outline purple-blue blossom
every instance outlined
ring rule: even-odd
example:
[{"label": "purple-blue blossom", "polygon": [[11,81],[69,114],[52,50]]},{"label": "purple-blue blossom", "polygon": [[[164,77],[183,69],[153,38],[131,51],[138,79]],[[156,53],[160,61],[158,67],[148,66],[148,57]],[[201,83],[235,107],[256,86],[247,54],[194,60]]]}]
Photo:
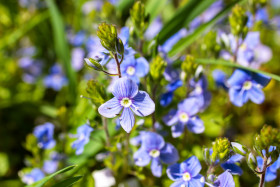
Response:
[{"label": "purple-blue blossom", "polygon": [[222,71],[217,69],[213,71],[212,74],[213,77],[217,87],[220,87],[226,90],[228,90],[228,88],[226,84],[227,79],[227,75]]},{"label": "purple-blue blossom", "polygon": [[149,164],[151,161],[151,170],[153,175],[159,178],[162,174],[162,163],[170,165],[178,161],[179,157],[178,153],[175,147],[172,145],[164,141],[163,137],[156,133],[152,132],[142,132],[139,137],[138,140],[140,144],[141,142],[141,146],[137,152],[135,152],[133,157],[136,165],[139,166],[145,166]]},{"label": "purple-blue blossom", "polygon": [[77,135],[75,137],[78,139],[76,140],[72,143],[72,148],[75,149],[76,149],[76,155],[78,155],[82,154],[84,150],[84,146],[88,143],[90,139],[90,135],[93,130],[93,128],[86,124],[83,125],[79,127],[78,127],[77,131]]},{"label": "purple-blue blossom", "polygon": [[35,82],[40,75],[41,75],[42,71],[43,64],[42,61],[34,59],[30,57],[26,56],[27,57],[20,58],[18,63],[19,65],[23,70],[24,71],[22,77],[23,81],[30,84],[35,83]]},{"label": "purple-blue blossom", "polygon": [[215,180],[213,185],[208,185],[211,187],[235,187],[235,183],[233,177],[229,171],[226,171],[224,172],[218,176],[216,180]]},{"label": "purple-blue blossom", "polygon": [[242,169],[241,169],[236,163],[240,162],[243,158],[243,156],[238,154],[236,154],[232,156],[225,162],[220,164],[223,169],[226,170],[227,170],[234,175],[242,175],[243,173]]},{"label": "purple-blue blossom", "polygon": [[[265,181],[268,182],[275,180],[277,177],[277,171],[280,167],[280,155],[278,158],[272,165],[267,168],[265,176]],[[263,161],[262,157],[258,156],[257,159],[258,168],[259,168],[261,172],[263,169]]]},{"label": "purple-blue blossom", "polygon": [[75,69],[77,71],[81,70],[83,66],[83,61],[85,56],[85,52],[83,48],[77,47],[78,48],[73,48],[71,54],[71,62],[73,69]]},{"label": "purple-blue blossom", "polygon": [[113,118],[119,116],[121,126],[125,131],[129,133],[133,127],[135,123],[135,119],[134,114],[141,117],[147,116],[153,113],[155,109],[155,105],[154,103],[146,92],[138,90],[137,84],[132,80],[126,77],[117,79],[112,88],[112,93],[114,96],[112,99],[101,105],[98,109],[99,113],[103,116],[107,118]]},{"label": "purple-blue blossom", "polygon": [[58,91],[64,86],[68,83],[68,81],[63,72],[62,67],[58,64],[56,64],[50,68],[50,74],[45,77],[44,80],[44,84],[47,88],[51,88],[55,90],[56,91]]},{"label": "purple-blue blossom", "polygon": [[181,136],[185,129],[185,127],[187,127],[189,131],[198,134],[203,132],[205,128],[203,122],[196,114],[199,112],[200,108],[196,98],[191,97],[184,100],[178,104],[178,108],[177,110],[173,109],[170,111],[168,115],[163,118],[164,122],[169,126],[171,126],[172,134],[173,137],[177,137]]},{"label": "purple-blue blossom", "polygon": [[237,69],[233,72],[233,73],[231,77],[228,79],[227,84],[229,88],[229,92],[230,100],[233,104],[239,107],[243,106],[246,103],[250,100],[255,103],[257,104],[261,104],[264,100],[265,99],[264,94],[262,90],[269,82],[270,81],[270,77],[264,75],[251,72],[245,70]]},{"label": "purple-blue blossom", "polygon": [[167,175],[171,180],[176,181],[169,187],[177,187],[188,186],[199,187],[203,187],[205,182],[205,178],[201,175],[199,173],[202,168],[200,163],[196,156],[192,156],[183,162],[179,164],[179,163],[174,164],[168,167],[167,171]]},{"label": "purple-blue blossom", "polygon": [[176,80],[170,83],[166,86],[166,90],[167,92],[161,95],[160,102],[161,105],[163,106],[167,106],[172,102],[174,93],[175,90],[183,85],[183,82],[179,79],[177,80]]},{"label": "purple-blue blossom", "polygon": [[34,135],[37,139],[37,144],[39,148],[46,149],[50,149],[54,147],[56,143],[57,142],[53,139],[54,129],[54,125],[51,123],[47,122],[41,125],[37,126],[36,126],[33,132]]},{"label": "purple-blue blossom", "polygon": [[22,180],[25,184],[30,185],[44,178],[45,176],[43,172],[38,168],[34,168],[30,173],[26,174],[22,177]]},{"label": "purple-blue blossom", "polygon": [[255,15],[253,15],[249,12],[247,13],[248,17],[247,26],[248,27],[250,28],[254,26],[255,22],[260,21],[261,21],[266,24],[268,23],[269,19],[267,12],[265,8],[260,8],[256,11]]}]

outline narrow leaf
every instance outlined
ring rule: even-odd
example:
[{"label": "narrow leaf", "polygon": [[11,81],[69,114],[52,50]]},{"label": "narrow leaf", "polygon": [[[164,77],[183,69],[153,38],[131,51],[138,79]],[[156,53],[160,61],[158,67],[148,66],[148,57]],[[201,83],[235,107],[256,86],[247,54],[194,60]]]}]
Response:
[{"label": "narrow leaf", "polygon": [[69,187],[71,186],[80,180],[83,176],[74,176],[76,177],[72,177],[59,182],[52,186],[53,187]]},{"label": "narrow leaf", "polygon": [[153,19],[154,20],[159,13],[165,6],[167,2],[167,0],[151,0],[149,1],[148,1],[145,7],[146,9],[146,14],[147,12],[150,16],[150,21],[151,23]]}]

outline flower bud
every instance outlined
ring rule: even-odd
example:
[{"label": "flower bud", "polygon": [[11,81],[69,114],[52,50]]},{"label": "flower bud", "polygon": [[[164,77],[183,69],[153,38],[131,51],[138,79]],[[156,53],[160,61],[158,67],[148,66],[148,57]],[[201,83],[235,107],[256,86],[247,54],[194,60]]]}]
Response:
[{"label": "flower bud", "polygon": [[182,73],[183,71],[185,76],[182,78],[187,79],[185,78],[189,76],[188,75],[192,76],[194,75],[196,70],[198,66],[199,65],[195,64],[194,60],[195,60],[193,56],[189,55],[187,55],[184,61],[183,61],[181,65]]},{"label": "flower bud", "polygon": [[122,41],[119,37],[116,41],[116,51],[121,55],[123,55],[124,51],[124,46]]},{"label": "flower bud", "polygon": [[151,76],[153,79],[154,80],[158,80],[162,77],[164,72],[167,65],[167,64],[160,56],[156,56],[158,57],[154,58],[150,65],[150,72]]},{"label": "flower bud", "polygon": [[244,27],[245,28],[247,23],[248,17],[246,13],[245,9],[238,5],[236,5],[232,10],[232,12],[230,16],[229,15],[229,20],[231,28],[231,31],[233,35],[238,36],[242,35],[244,31]]},{"label": "flower bud", "polygon": [[148,26],[149,19],[149,15],[146,16],[145,13],[145,7],[143,3],[140,2],[142,1],[139,1],[135,2],[131,10],[130,9],[131,20],[133,24],[134,28],[136,32],[140,38],[143,38],[144,33]]},{"label": "flower bud", "polygon": [[103,70],[103,66],[98,62],[100,61],[90,58],[84,58],[84,60],[87,66],[96,70],[99,71]]},{"label": "flower bud", "polygon": [[117,30],[115,26],[110,24],[110,25],[105,23],[101,23],[98,27],[97,36],[98,36],[103,47],[112,52],[116,52],[116,48],[117,34]]},{"label": "flower bud", "polygon": [[230,154],[230,143],[228,139],[226,138],[218,138],[213,144],[213,152],[211,156],[211,161],[214,162],[218,160],[221,162],[223,162],[229,158]]},{"label": "flower bud", "polygon": [[246,158],[247,162],[247,163],[250,169],[252,169],[254,171],[257,166],[257,164],[255,156],[251,153],[250,153],[246,156],[247,160]]},{"label": "flower bud", "polygon": [[240,144],[236,142],[231,142],[231,146],[232,146],[234,152],[243,156],[245,156],[247,151],[248,151],[247,148]]},{"label": "flower bud", "polygon": [[99,106],[100,105],[106,101],[107,100],[106,95],[105,89],[103,85],[94,80],[89,80],[87,84],[86,92],[87,92],[89,97],[95,105]]}]

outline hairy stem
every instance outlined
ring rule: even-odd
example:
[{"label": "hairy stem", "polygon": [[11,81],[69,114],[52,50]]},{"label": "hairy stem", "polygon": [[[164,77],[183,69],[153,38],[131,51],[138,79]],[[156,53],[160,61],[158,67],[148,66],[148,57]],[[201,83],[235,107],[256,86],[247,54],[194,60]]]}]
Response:
[{"label": "hairy stem", "polygon": [[[121,78],[122,77],[121,72],[120,65],[121,63],[119,62],[117,52],[115,55],[114,53],[115,62],[116,60],[117,67],[119,78]],[[123,54],[122,57],[121,61],[122,63],[123,58]]]},{"label": "hairy stem", "polygon": [[267,158],[266,155],[263,159],[263,167],[262,174],[260,176],[260,180],[259,187],[264,187],[265,179],[266,170],[268,166],[267,163]]},{"label": "hairy stem", "polygon": [[119,74],[112,74],[104,70],[101,71],[108,75],[113,76],[119,76]]}]

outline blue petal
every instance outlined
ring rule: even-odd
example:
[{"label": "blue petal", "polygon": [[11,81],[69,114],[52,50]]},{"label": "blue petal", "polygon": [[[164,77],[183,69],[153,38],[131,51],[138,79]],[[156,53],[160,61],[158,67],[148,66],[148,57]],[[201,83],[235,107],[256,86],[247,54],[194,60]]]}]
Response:
[{"label": "blue petal", "polygon": [[224,162],[226,163],[222,163],[221,166],[224,170],[230,170],[230,172],[234,175],[242,175],[243,173],[242,169],[238,166],[235,164],[231,162]]},{"label": "blue petal", "polygon": [[185,125],[182,123],[181,122],[177,123],[177,124],[172,126],[171,129],[172,133],[172,137],[176,138],[182,135],[183,131],[184,133]]},{"label": "blue petal", "polygon": [[252,78],[252,79],[262,86],[263,87],[268,86],[266,85],[270,82],[271,78],[265,75],[261,74],[253,73]]},{"label": "blue petal", "polygon": [[126,77],[122,77],[124,78],[119,78],[115,83],[113,87],[113,89],[112,93],[115,97],[119,99],[126,98],[132,98],[136,96],[138,92],[138,88],[137,84],[130,79]]},{"label": "blue petal", "polygon": [[177,181],[170,185],[170,187],[178,187],[187,186],[187,182],[183,181],[185,180],[180,180],[178,181]]},{"label": "blue petal", "polygon": [[164,147],[160,150],[160,157],[161,161],[167,164],[172,164],[178,161],[179,159],[179,155],[177,150],[172,144],[168,143],[166,143]]},{"label": "blue petal", "polygon": [[164,147],[165,143],[163,137],[156,133],[152,132],[147,132],[142,135],[142,146],[148,151],[150,151],[154,149],[159,150],[160,150]]},{"label": "blue petal", "polygon": [[262,157],[258,156],[257,157],[257,165],[260,170],[264,169],[263,168],[263,161]]},{"label": "blue petal", "polygon": [[214,183],[215,186],[224,187],[235,187],[235,185],[232,175],[227,171],[225,171],[225,172],[218,176],[218,178]]},{"label": "blue petal", "polygon": [[268,182],[275,180],[277,177],[277,172],[274,172],[276,173],[269,171],[271,170],[267,170],[266,173],[265,177],[265,181]]},{"label": "blue petal", "polygon": [[178,79],[179,80],[174,81],[166,86],[166,90],[170,92],[176,91],[175,90],[183,85],[183,84],[182,80]]},{"label": "blue petal", "polygon": [[120,119],[120,123],[123,129],[128,133],[130,132],[133,127],[135,123],[135,119],[133,113],[130,108],[124,108],[124,109],[120,118],[118,119]]},{"label": "blue petal", "polygon": [[167,175],[170,179],[174,181],[177,180],[181,179],[182,178],[182,174],[180,168],[180,164],[176,163],[177,164],[174,164],[168,167],[166,171]]},{"label": "blue petal", "polygon": [[139,91],[137,95],[132,99],[132,103],[131,108],[136,115],[143,117],[143,116],[147,116],[151,114],[155,111],[155,103],[153,101],[145,91]]},{"label": "blue petal", "polygon": [[188,130],[194,133],[199,134],[203,132],[204,132],[205,129],[203,121],[197,116],[192,117],[187,123],[187,126]]},{"label": "blue petal", "polygon": [[257,104],[261,104],[264,100],[265,99],[263,91],[255,85],[253,85],[253,87],[249,90],[248,91],[248,96],[251,100],[253,102]]},{"label": "blue petal", "polygon": [[235,86],[237,86],[242,87],[244,82],[250,79],[251,78],[250,73],[249,73],[246,71],[239,69],[238,69],[234,71],[230,78],[229,78],[227,82],[230,87]]},{"label": "blue petal", "polygon": [[58,166],[58,162],[56,161],[50,160],[48,160],[44,162],[43,167],[44,172],[48,173],[49,174],[53,173],[57,170]]},{"label": "blue petal", "polygon": [[[239,162],[242,158],[243,160],[243,156],[239,154],[234,154],[236,155],[231,156],[228,161],[233,162]],[[233,143],[236,143],[234,145],[240,146],[239,145],[242,147],[239,147],[239,151],[240,150],[244,151],[244,154],[245,154],[247,153],[243,150],[243,149],[241,144],[237,145],[239,144],[235,142],[233,142],[232,143],[233,146]]]},{"label": "blue petal", "polygon": [[163,121],[169,126],[176,124],[179,120],[177,113],[177,110],[173,109],[167,114],[167,115],[163,117]]},{"label": "blue petal", "polygon": [[198,159],[196,158],[198,157],[193,156],[189,158],[188,159],[181,163],[180,167],[181,169],[181,173],[185,173],[186,172],[190,173],[191,176],[194,177],[198,175],[201,169],[202,168],[200,163]]},{"label": "blue petal", "polygon": [[147,60],[143,57],[139,57],[141,58],[137,58],[136,61],[135,74],[139,77],[144,77],[149,71],[149,64]]},{"label": "blue petal", "polygon": [[205,180],[203,176],[202,175],[198,175],[194,177],[189,181],[188,182],[188,187],[203,187],[205,182]]},{"label": "blue petal", "polygon": [[193,97],[189,98],[186,99],[182,101],[184,102],[179,103],[178,106],[178,110],[181,111],[185,112],[186,113],[190,116],[192,116],[196,114],[199,110],[200,108],[197,102],[197,99]]},{"label": "blue petal", "polygon": [[98,109],[99,114],[100,114],[105,117],[108,118],[113,118],[119,115],[121,110],[122,110],[123,107],[121,105],[119,101],[119,100],[115,97],[111,99],[105,103],[101,105]]},{"label": "blue petal", "polygon": [[242,94],[243,91],[240,89],[230,88],[229,91],[230,101],[236,106],[240,107],[243,105],[243,101],[242,103],[243,99]]},{"label": "blue petal", "polygon": [[134,153],[133,157],[136,165],[139,166],[145,166],[149,164],[151,159],[150,155],[148,153],[145,148],[144,149],[141,145],[141,148],[139,150]]},{"label": "blue petal", "polygon": [[129,36],[129,28],[127,27],[122,27],[119,35],[119,37],[122,41],[124,46],[125,45],[128,44]]},{"label": "blue petal", "polygon": [[162,173],[162,165],[159,160],[160,159],[154,158],[152,160],[151,166],[152,174],[156,177],[161,177]]},{"label": "blue petal", "polygon": [[164,107],[168,105],[172,102],[173,98],[173,92],[170,91],[170,92],[165,93],[161,95],[160,102],[161,106],[165,106]]}]

